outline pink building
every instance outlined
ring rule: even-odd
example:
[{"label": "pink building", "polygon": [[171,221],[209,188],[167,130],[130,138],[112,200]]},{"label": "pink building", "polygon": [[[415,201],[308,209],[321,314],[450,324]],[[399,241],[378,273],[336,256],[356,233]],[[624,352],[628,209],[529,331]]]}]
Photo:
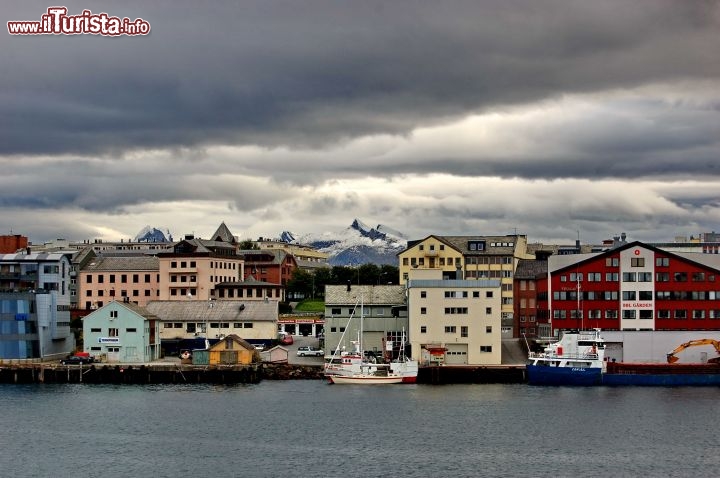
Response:
[{"label": "pink building", "polygon": [[109,256],[94,257],[79,273],[78,300],[78,307],[85,310],[97,309],[114,300],[121,301],[127,300],[142,307],[146,306],[149,301],[158,299],[159,291],[159,262],[157,257],[143,255],[139,256],[120,256],[119,257]]}]

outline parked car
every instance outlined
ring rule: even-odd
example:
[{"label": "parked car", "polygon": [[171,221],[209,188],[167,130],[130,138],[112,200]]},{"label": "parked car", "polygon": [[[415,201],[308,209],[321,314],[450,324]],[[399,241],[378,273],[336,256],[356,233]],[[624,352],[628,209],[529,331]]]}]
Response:
[{"label": "parked car", "polygon": [[315,348],[311,346],[302,346],[298,348],[297,355],[301,357],[308,356],[315,356],[319,357],[324,356],[324,350]]},{"label": "parked car", "polygon": [[294,342],[292,335],[288,334],[281,336],[280,342],[284,345],[292,345]]},{"label": "parked car", "polygon": [[70,365],[89,364],[94,363],[94,357],[87,355],[72,355],[60,361],[62,365]]}]

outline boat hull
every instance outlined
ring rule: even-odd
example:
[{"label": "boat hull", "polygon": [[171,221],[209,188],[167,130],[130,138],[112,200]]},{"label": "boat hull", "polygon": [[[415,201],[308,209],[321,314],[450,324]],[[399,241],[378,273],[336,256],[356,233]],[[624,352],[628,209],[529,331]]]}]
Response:
[{"label": "boat hull", "polygon": [[385,384],[396,384],[403,383],[403,377],[397,376],[383,376],[361,375],[344,376],[340,375],[329,375],[328,380],[334,384],[360,384],[364,385]]},{"label": "boat hull", "polygon": [[528,383],[532,385],[559,385],[582,386],[598,385],[615,386],[720,386],[720,367],[715,365],[709,366],[701,364],[684,366],[661,364],[633,364],[613,363],[608,365],[607,371],[603,373],[600,368],[560,367],[528,365],[527,369]]},{"label": "boat hull", "polygon": [[526,370],[529,385],[571,385],[588,386],[601,384],[602,380],[602,371],[600,368],[582,367],[556,367],[544,365],[527,365]]}]

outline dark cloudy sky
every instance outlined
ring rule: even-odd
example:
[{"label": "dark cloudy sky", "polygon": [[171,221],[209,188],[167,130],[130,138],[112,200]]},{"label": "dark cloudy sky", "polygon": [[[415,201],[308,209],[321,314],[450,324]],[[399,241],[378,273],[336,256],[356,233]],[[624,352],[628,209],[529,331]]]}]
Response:
[{"label": "dark cloudy sky", "polygon": [[[0,42],[0,201],[2,233],[24,234],[36,243],[53,238],[118,240],[135,236],[145,225],[208,237],[223,220],[241,238],[342,230],[356,217],[371,225],[382,223],[417,239],[430,234],[527,234],[530,241],[574,242],[579,230],[583,242],[598,242],[624,231],[633,240],[662,241],[720,229],[720,4],[715,1],[638,0],[554,1],[403,1],[275,0],[86,2],[61,2],[74,15],[84,10],[150,22],[150,36],[122,37],[2,34]],[[38,20],[53,2],[2,2],[2,21]]]}]

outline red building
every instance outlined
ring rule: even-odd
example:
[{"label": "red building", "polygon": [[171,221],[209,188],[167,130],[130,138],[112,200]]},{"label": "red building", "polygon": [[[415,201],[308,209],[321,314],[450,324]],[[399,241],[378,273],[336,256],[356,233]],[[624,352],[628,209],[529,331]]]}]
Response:
[{"label": "red building", "polygon": [[244,279],[248,279],[251,276],[258,281],[285,286],[291,278],[293,272],[297,267],[297,263],[294,256],[281,250],[242,250],[238,253],[242,255],[245,265],[244,274]]},{"label": "red building", "polygon": [[20,235],[2,235],[0,238],[0,254],[7,254],[14,253],[21,249],[26,249],[28,246],[28,238],[24,236]]},{"label": "red building", "polygon": [[600,328],[604,330],[666,330],[670,331],[689,330],[720,330],[720,256],[712,254],[690,253],[671,253],[637,241],[601,253],[560,256],[553,256],[548,259],[548,284],[538,283],[538,304],[540,320],[547,316],[554,332],[559,329]]}]

